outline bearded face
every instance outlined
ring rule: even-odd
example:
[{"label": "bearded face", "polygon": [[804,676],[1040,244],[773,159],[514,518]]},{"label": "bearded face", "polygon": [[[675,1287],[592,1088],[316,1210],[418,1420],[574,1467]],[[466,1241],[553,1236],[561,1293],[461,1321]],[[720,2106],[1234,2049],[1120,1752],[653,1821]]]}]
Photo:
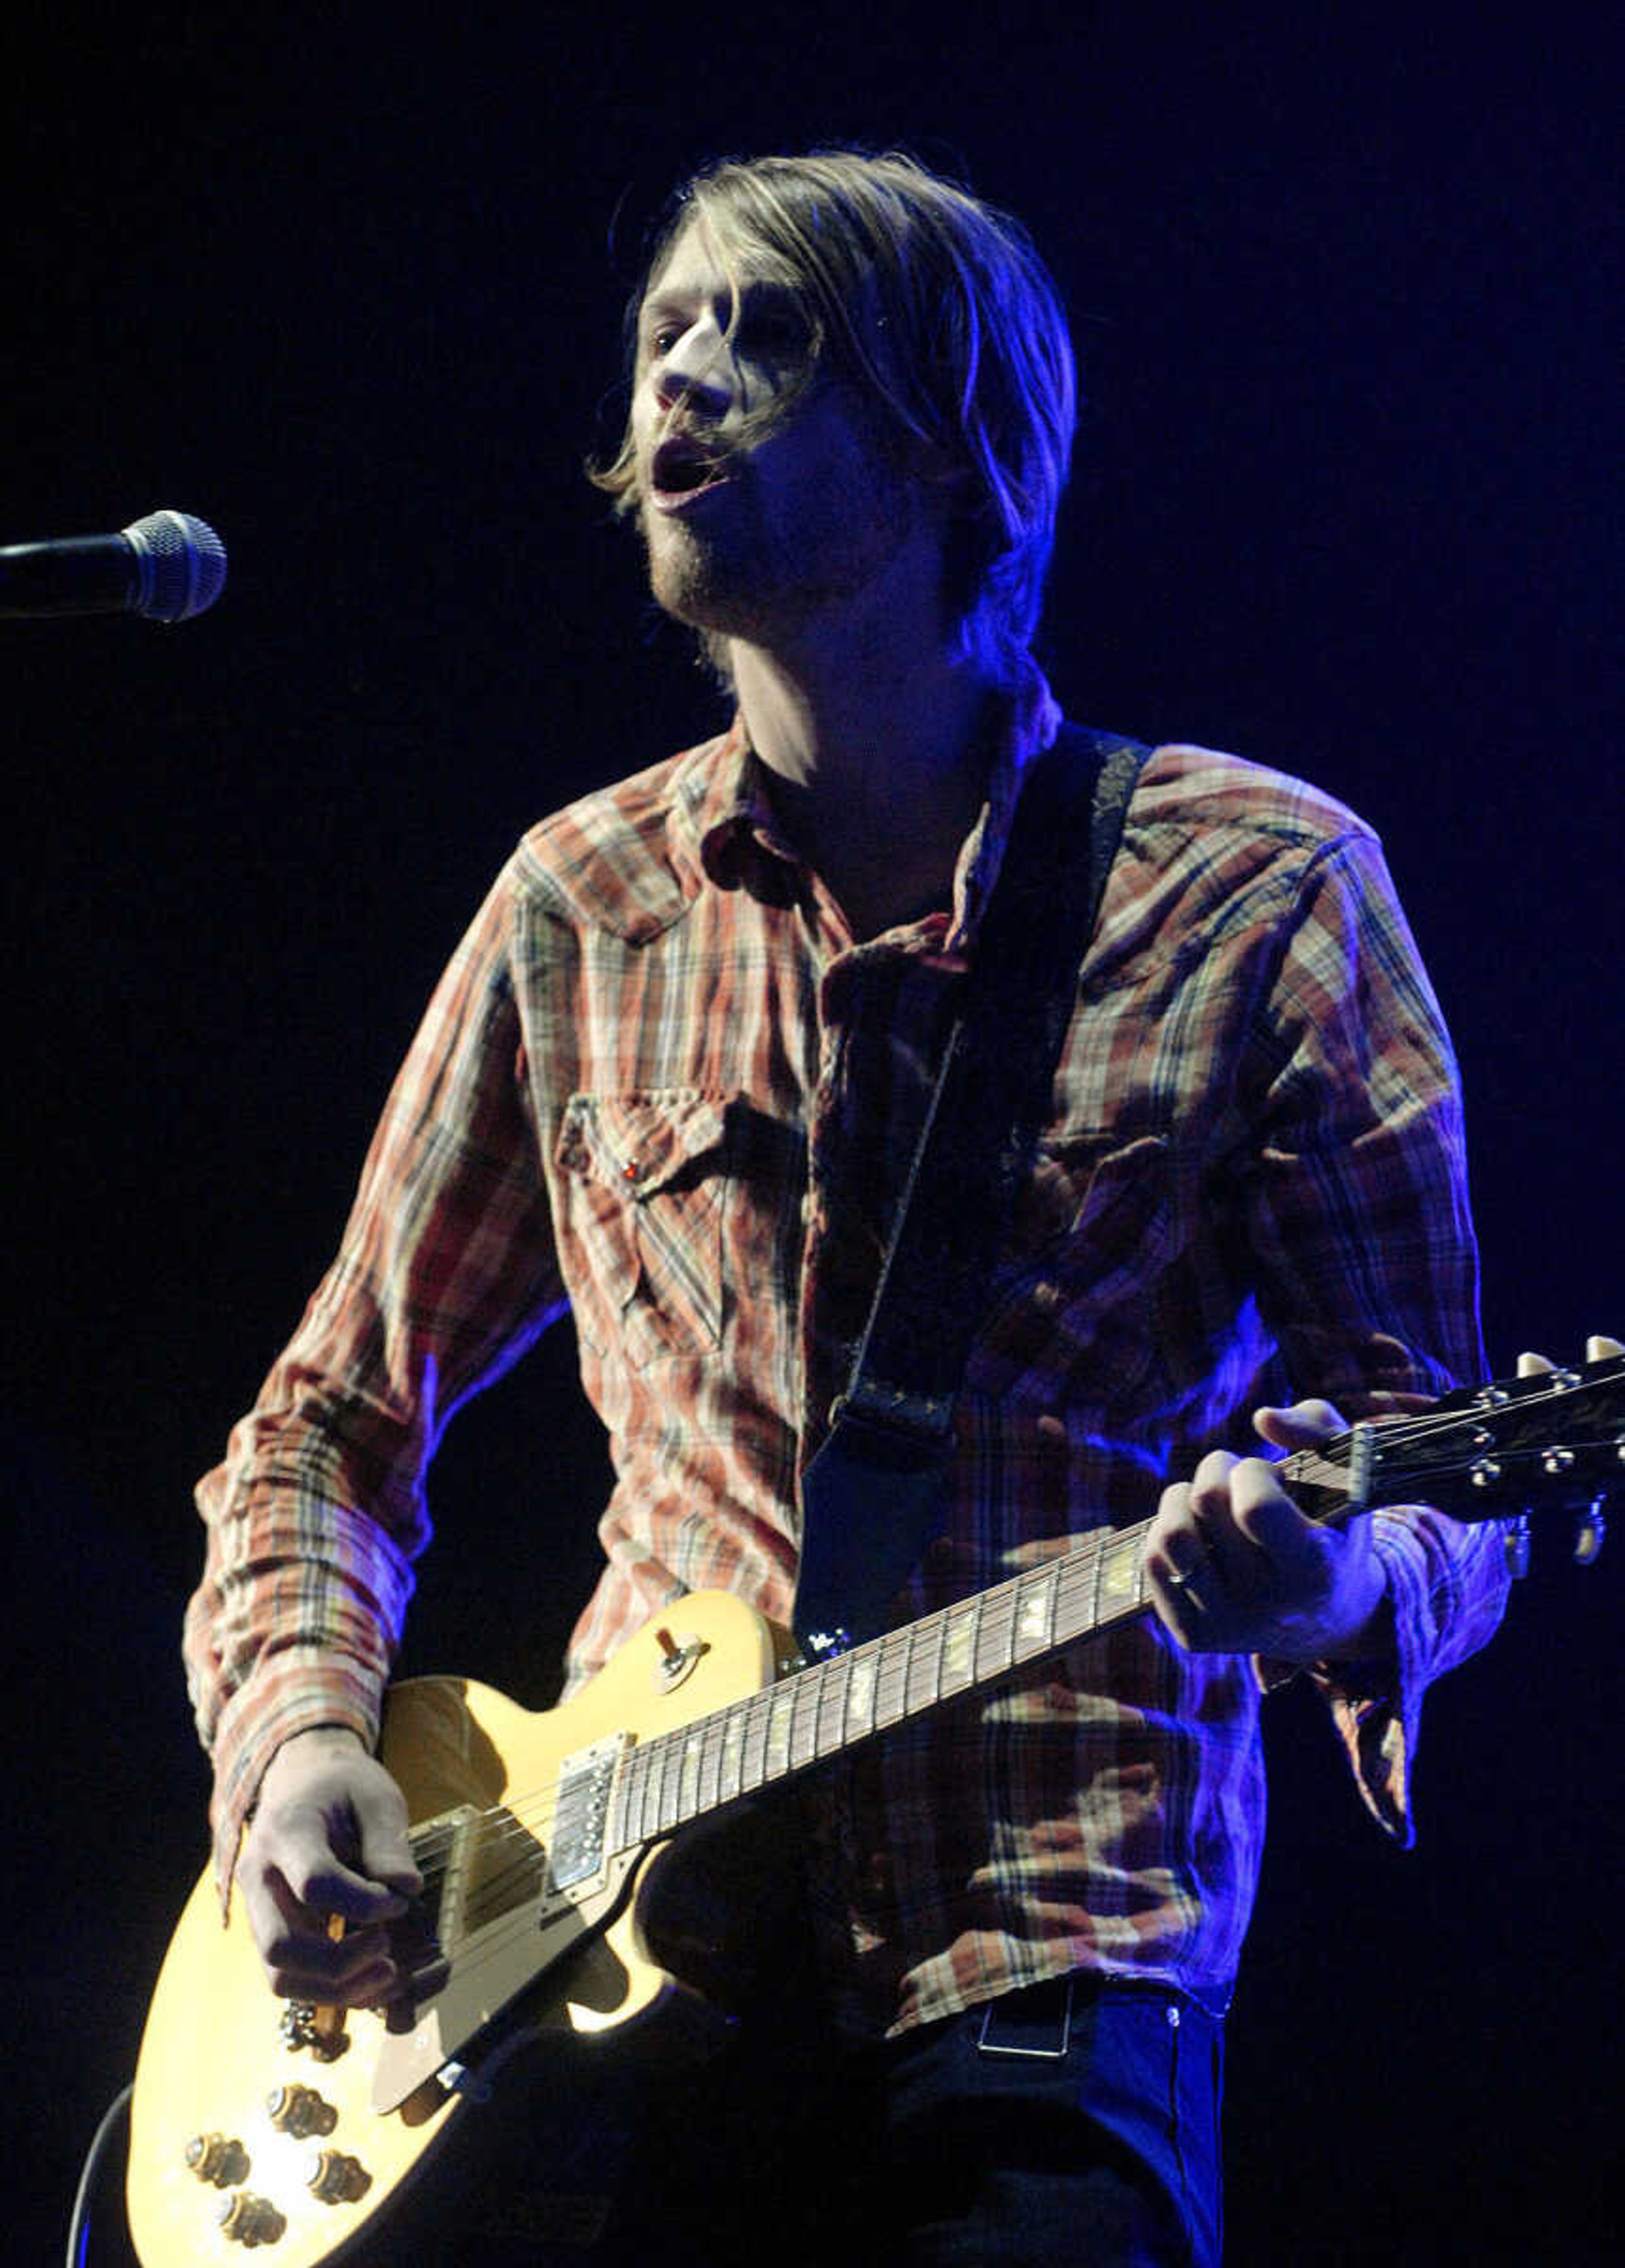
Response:
[{"label": "bearded face", "polygon": [[772,645],[873,589],[923,522],[920,496],[886,449],[856,387],[839,378],[805,375],[794,358],[805,349],[800,317],[790,294],[744,257],[724,264],[705,232],[693,225],[679,238],[643,304],[633,410],[638,512],[654,596],[669,614],[706,633]]}]

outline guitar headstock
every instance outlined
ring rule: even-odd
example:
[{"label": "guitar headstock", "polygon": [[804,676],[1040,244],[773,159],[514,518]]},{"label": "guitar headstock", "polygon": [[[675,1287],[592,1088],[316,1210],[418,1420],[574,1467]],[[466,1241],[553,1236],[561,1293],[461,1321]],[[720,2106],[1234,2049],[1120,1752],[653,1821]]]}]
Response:
[{"label": "guitar headstock", "polygon": [[1601,1499],[1625,1483],[1625,1355],[1609,1356],[1452,1392],[1423,1413],[1383,1424],[1357,1426],[1316,1455],[1289,1460],[1286,1470],[1296,1497],[1312,1498],[1305,1509],[1334,1511],[1312,1500],[1328,1491],[1330,1464],[1341,1469],[1344,1511],[1352,1483],[1354,1501],[1370,1507],[1411,1503],[1432,1506],[1466,1521],[1540,1519],[1557,1510],[1581,1515],[1577,1558],[1593,1559],[1601,1542]]}]

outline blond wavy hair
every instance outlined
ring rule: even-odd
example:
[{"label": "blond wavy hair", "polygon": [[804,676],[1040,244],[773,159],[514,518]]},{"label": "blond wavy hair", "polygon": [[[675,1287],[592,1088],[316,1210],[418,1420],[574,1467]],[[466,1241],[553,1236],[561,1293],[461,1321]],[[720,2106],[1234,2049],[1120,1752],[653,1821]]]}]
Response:
[{"label": "blond wavy hair", "polygon": [[[1068,325],[1054,284],[1021,225],[899,151],[873,155],[843,149],[715,163],[686,184],[659,233],[631,311],[631,322],[688,226],[703,225],[725,262],[745,258],[789,290],[805,335],[805,350],[768,413],[780,423],[811,384],[830,370],[854,382],[879,411],[881,429],[902,456],[960,478],[964,504],[949,524],[948,593],[965,652],[996,681],[1011,677],[1036,630],[1077,416],[1075,366]],[[636,466],[629,419],[615,460],[588,473],[623,513],[635,508]]]}]

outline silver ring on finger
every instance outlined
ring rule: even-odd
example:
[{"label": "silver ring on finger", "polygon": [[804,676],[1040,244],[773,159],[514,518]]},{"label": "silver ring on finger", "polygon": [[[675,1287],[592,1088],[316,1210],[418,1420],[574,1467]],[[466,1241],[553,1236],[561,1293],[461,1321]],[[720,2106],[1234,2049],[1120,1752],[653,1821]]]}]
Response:
[{"label": "silver ring on finger", "polygon": [[1201,1594],[1195,1587],[1199,1569],[1192,1569],[1173,1572],[1166,1579],[1167,1586],[1199,1613],[1204,1611],[1204,1602]]}]

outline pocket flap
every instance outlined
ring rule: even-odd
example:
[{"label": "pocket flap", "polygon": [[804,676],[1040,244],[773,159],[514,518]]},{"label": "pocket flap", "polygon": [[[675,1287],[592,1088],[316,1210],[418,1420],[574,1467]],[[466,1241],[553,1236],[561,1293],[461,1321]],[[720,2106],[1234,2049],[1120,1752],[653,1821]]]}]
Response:
[{"label": "pocket flap", "polygon": [[672,1088],[625,1095],[576,1095],[566,1107],[557,1149],[559,1163],[568,1170],[587,1173],[634,1199],[643,1200],[670,1185],[690,1166],[714,1154],[723,1145],[727,1114],[724,1098]]}]

